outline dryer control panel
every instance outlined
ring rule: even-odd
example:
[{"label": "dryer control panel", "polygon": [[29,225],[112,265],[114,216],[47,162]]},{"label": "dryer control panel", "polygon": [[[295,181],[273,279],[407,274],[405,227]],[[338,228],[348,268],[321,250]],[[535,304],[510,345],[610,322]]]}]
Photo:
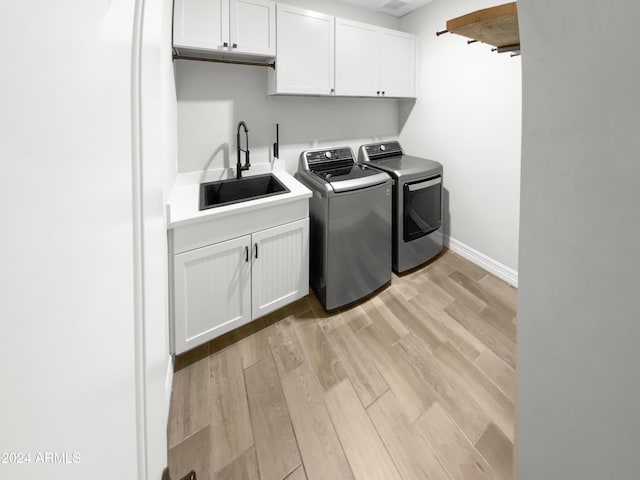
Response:
[{"label": "dryer control panel", "polygon": [[367,161],[379,158],[383,158],[393,156],[402,155],[403,153],[399,143],[396,140],[391,142],[387,142],[365,145],[361,147],[361,161]]}]

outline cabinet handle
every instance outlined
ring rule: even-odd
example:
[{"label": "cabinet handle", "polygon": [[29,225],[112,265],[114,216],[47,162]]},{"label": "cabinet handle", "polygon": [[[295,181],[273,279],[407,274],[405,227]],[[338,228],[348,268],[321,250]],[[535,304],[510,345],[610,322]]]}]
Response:
[{"label": "cabinet handle", "polygon": [[254,244],[255,248],[255,257],[257,260],[258,256],[258,244],[256,243]]},{"label": "cabinet handle", "polygon": [[384,96],[385,95],[385,91],[382,91],[382,95]]},{"label": "cabinet handle", "polygon": [[223,47],[228,47],[229,46],[228,42],[224,42],[223,45]]},{"label": "cabinet handle", "polygon": [[232,49],[233,47],[234,49],[238,47],[237,43],[233,43],[232,45]]},{"label": "cabinet handle", "polygon": [[245,261],[248,262],[249,260],[249,247],[247,246],[245,246]]},{"label": "cabinet handle", "polygon": [[335,93],[335,89],[333,87],[330,91],[331,94],[334,94]]},{"label": "cabinet handle", "polygon": [[378,91],[376,93],[377,95],[381,95],[379,94],[382,92]]}]

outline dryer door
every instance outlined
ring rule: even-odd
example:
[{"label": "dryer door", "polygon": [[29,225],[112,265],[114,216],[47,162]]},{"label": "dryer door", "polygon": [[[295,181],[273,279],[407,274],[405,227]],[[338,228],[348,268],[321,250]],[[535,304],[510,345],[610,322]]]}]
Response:
[{"label": "dryer door", "polygon": [[405,184],[403,194],[403,240],[406,242],[422,237],[440,228],[442,222],[441,213],[442,183],[442,177],[439,175],[428,179]]}]

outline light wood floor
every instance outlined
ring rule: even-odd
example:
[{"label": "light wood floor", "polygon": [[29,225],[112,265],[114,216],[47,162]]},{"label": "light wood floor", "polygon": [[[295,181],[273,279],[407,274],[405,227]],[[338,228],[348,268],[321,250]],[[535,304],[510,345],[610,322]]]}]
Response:
[{"label": "light wood floor", "polygon": [[177,359],[168,432],[170,477],[177,480],[193,468],[199,480],[303,480],[351,479],[366,480],[420,479],[457,480],[511,479],[513,453],[516,349],[516,290],[458,255],[447,250],[427,266],[399,277],[394,275],[391,286],[362,304],[328,315],[313,295],[184,355]]}]

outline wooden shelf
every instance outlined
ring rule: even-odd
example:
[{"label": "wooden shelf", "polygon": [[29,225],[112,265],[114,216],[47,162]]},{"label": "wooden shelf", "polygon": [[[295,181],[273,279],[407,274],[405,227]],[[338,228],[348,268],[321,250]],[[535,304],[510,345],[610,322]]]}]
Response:
[{"label": "wooden shelf", "polygon": [[517,2],[513,2],[485,9],[480,10],[449,20],[446,25],[447,31],[467,37],[471,39],[483,42],[498,48],[498,51],[510,51],[519,50],[520,43],[517,10]]}]

